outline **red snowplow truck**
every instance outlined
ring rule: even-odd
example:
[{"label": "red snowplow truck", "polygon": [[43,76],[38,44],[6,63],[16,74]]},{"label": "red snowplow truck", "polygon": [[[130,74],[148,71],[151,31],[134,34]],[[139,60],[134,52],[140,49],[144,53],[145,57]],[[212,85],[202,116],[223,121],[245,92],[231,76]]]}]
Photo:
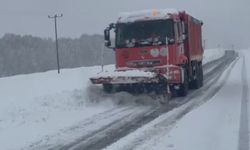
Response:
[{"label": "red snowplow truck", "polygon": [[[184,11],[179,11],[172,9],[166,10],[148,10],[121,14],[117,22],[111,24],[104,30],[105,46],[114,49],[116,60],[116,70],[112,72],[104,72],[90,78],[91,82],[94,84],[102,84],[105,92],[117,91],[166,93],[170,94],[174,92],[179,96],[186,96],[189,88],[198,89],[203,85],[203,76],[202,61],[203,57],[202,36],[202,31],[201,29],[203,22],[191,16]],[[112,45],[110,38],[110,32],[113,28],[115,35],[115,43]]]}]

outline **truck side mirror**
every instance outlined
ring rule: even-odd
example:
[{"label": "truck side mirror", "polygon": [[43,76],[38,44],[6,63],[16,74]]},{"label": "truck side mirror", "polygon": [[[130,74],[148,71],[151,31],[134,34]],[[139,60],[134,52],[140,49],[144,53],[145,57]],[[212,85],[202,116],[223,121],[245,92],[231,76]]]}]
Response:
[{"label": "truck side mirror", "polygon": [[110,32],[109,28],[106,28],[104,31],[104,32],[105,46],[108,47],[112,46],[111,45],[110,36]]},{"label": "truck side mirror", "polygon": [[111,47],[110,32],[110,30],[115,29],[116,25],[117,24],[112,23],[108,26],[110,27],[108,27],[104,30],[104,34],[105,46],[109,48],[114,48],[112,47]]}]

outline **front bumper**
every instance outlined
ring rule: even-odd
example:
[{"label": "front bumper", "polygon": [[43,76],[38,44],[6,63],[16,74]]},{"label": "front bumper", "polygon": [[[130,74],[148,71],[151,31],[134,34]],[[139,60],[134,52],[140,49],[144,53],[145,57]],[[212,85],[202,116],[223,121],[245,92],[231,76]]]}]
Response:
[{"label": "front bumper", "polygon": [[[161,66],[152,68],[140,69],[139,72],[146,72],[138,75],[138,69],[130,70],[132,69],[120,71],[116,71],[112,73],[109,73],[108,75],[104,73],[99,75],[95,77],[91,77],[90,80],[93,84],[124,84],[143,83],[159,83],[163,81],[171,84],[172,83],[174,84],[183,83],[184,78],[183,75],[183,68],[173,65],[170,65],[166,66]],[[133,71],[136,71],[134,75]]]}]

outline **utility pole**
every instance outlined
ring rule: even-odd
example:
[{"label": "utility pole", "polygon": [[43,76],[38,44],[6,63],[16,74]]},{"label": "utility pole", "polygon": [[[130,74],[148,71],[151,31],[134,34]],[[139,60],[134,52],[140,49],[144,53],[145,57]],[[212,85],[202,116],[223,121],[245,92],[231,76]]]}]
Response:
[{"label": "utility pole", "polygon": [[104,70],[104,45],[102,45],[101,48],[101,69],[103,73]]},{"label": "utility pole", "polygon": [[58,45],[57,30],[57,18],[63,17],[63,14],[59,15],[55,14],[54,16],[48,16],[49,19],[54,19],[55,27],[55,33],[56,47],[57,60],[57,64],[58,74],[60,74],[60,67],[59,54]]}]

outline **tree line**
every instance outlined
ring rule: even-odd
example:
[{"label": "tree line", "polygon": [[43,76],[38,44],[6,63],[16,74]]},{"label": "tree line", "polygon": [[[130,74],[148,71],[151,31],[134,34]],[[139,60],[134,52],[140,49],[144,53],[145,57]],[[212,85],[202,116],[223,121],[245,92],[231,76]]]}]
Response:
[{"label": "tree line", "polygon": [[[24,36],[13,34],[5,34],[0,40],[0,77],[38,72],[43,72],[45,71],[57,69],[56,54],[55,45],[55,41],[50,38],[44,38],[36,37],[29,35],[24,35]],[[59,52],[60,64],[61,68],[73,68],[77,67],[86,66],[100,65],[101,63],[102,52],[101,51],[103,44],[103,36],[99,35],[88,35],[84,34],[78,38],[58,38],[59,46]],[[104,60],[104,64],[109,64],[114,63],[114,53],[112,50],[104,48]]]}]

